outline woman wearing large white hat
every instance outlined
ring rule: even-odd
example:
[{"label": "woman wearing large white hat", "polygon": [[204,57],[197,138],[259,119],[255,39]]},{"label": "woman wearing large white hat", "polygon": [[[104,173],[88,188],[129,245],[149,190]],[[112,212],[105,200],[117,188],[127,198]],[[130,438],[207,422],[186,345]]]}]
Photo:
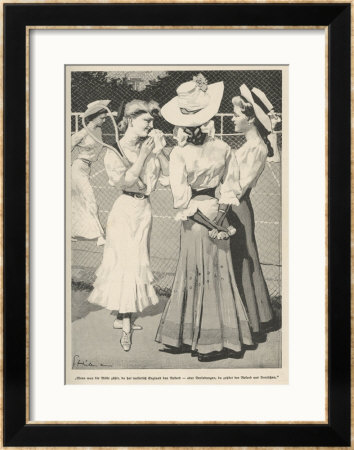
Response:
[{"label": "woman wearing large white hat", "polygon": [[233,150],[235,157],[233,161],[234,167],[235,189],[239,204],[233,206],[228,215],[229,222],[237,229],[237,233],[230,238],[231,252],[235,276],[238,288],[248,312],[254,338],[259,339],[270,325],[273,318],[273,314],[270,302],[269,295],[260,264],[255,236],[255,228],[254,215],[250,197],[251,190],[256,184],[264,169],[268,155],[273,155],[273,149],[268,137],[272,130],[268,107],[270,103],[263,92],[258,89],[249,90],[244,83],[240,88],[240,96],[236,96],[232,100],[234,111],[233,121],[235,126],[235,131],[241,133],[245,136],[246,141],[240,148]]},{"label": "woman wearing large white hat", "polygon": [[[233,175],[229,176],[228,168],[232,155],[228,145],[215,137],[214,123],[211,119],[218,111],[221,101],[224,87],[222,82],[208,85],[204,76],[200,74],[192,80],[178,87],[177,96],[161,108],[162,117],[175,126],[174,135],[178,144],[172,151],[170,157],[170,183],[175,207],[179,210],[177,218],[182,220],[180,253],[171,295],[163,313],[155,340],[165,345],[165,350],[173,353],[183,351],[187,347],[192,353],[197,353],[200,362],[220,357],[220,352],[225,353],[227,349],[239,353],[245,344],[252,344],[251,335],[246,312],[236,286],[232,266],[229,240],[220,238],[228,238],[232,233],[231,229],[213,222],[218,212],[219,205],[226,207],[238,201],[233,192]],[[220,199],[215,198],[215,190],[220,186]]]},{"label": "woman wearing large white hat", "polygon": [[71,201],[72,209],[71,221],[72,225],[71,232],[72,238],[97,239],[97,245],[104,245],[104,232],[98,217],[98,209],[95,196],[90,182],[91,164],[96,162],[103,148],[101,127],[105,120],[107,115],[106,108],[110,101],[108,100],[98,100],[88,105],[83,118],[85,125],[80,131],[73,134],[71,138],[71,147],[72,151],[78,149],[78,155],[72,165]]}]

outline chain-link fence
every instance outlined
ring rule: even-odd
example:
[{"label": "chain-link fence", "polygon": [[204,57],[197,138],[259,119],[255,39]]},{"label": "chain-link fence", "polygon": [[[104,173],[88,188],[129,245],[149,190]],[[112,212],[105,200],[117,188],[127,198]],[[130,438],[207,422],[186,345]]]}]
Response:
[{"label": "chain-link fence", "polygon": [[[184,71],[158,72],[111,72],[73,72],[71,91],[71,133],[82,129],[81,116],[89,102],[99,99],[112,99],[110,106],[113,111],[119,109],[120,102],[138,98],[146,100],[154,99],[162,105],[174,97],[176,86],[190,79],[199,72]],[[267,162],[265,169],[251,195],[255,215],[256,229],[256,237],[263,271],[271,297],[281,297],[281,175],[279,162]],[[173,282],[179,251],[180,222],[173,220],[176,212],[173,208],[172,194],[169,188],[158,185],[156,191],[151,194],[153,218],[150,246],[151,263],[158,291],[168,295]],[[244,82],[251,88],[256,87],[264,91],[273,105],[275,111],[281,115],[281,72],[274,70],[238,70],[236,71],[202,71],[209,83],[223,80],[225,87],[223,100],[220,108],[221,112],[214,118],[217,136],[225,141],[233,148],[238,148],[244,143],[244,137],[235,133],[232,118],[232,97],[239,94],[237,88]],[[96,245],[96,241],[80,240],[72,243],[72,280],[77,283],[92,284],[95,278],[95,272],[101,262],[103,248]],[[101,224],[105,228],[108,215],[117,197],[121,192],[116,188],[109,185],[103,162],[104,151],[96,162],[91,165],[91,182],[98,206]],[[155,127],[161,129],[166,135],[168,145],[167,152],[173,148],[172,126],[160,118],[155,121]],[[108,119],[102,127],[103,142],[114,143],[113,124]],[[276,130],[278,146],[280,152],[282,147],[282,136],[280,124]],[[73,161],[77,155],[75,150],[71,153]]]}]

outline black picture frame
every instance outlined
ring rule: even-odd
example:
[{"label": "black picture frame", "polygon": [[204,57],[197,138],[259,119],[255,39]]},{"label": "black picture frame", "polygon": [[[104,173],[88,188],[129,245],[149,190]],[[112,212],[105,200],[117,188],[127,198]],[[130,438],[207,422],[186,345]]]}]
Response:
[{"label": "black picture frame", "polygon": [[[350,109],[351,3],[213,4],[170,4],[166,3],[142,4],[18,4],[4,3],[4,129],[3,152],[4,187],[3,346],[3,408],[4,446],[71,446],[111,446],[273,446],[350,446],[350,189]],[[328,424],[88,424],[31,424],[26,422],[26,26],[97,26],[179,26],[245,26],[328,27]]]}]

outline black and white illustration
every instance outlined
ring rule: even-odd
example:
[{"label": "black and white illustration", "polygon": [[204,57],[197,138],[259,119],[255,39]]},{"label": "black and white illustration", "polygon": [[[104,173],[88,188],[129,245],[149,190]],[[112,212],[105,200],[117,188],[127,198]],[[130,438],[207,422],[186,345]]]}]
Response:
[{"label": "black and white illustration", "polygon": [[66,383],[122,383],[126,381],[185,382],[237,380],[270,378],[286,381],[287,359],[287,300],[284,266],[287,223],[284,219],[284,200],[287,123],[287,69],[282,66],[197,66],[133,66],[66,66],[66,73],[66,325]]}]

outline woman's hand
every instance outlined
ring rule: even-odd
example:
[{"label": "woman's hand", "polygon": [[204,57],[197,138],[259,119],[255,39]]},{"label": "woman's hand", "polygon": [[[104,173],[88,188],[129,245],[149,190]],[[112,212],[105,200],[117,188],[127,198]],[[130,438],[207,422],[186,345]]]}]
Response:
[{"label": "woman's hand", "polygon": [[219,231],[215,228],[209,231],[209,237],[213,238],[211,239],[225,240],[229,239],[230,236],[227,231]]},{"label": "woman's hand", "polygon": [[225,240],[228,239],[236,233],[236,229],[232,226],[229,226],[226,228],[219,226],[215,225],[215,226],[216,227],[209,231],[209,236],[213,239]]},{"label": "woman's hand", "polygon": [[215,228],[209,231],[209,236],[213,239],[217,238],[218,233],[218,229],[217,231]]},{"label": "woman's hand", "polygon": [[143,157],[146,158],[151,153],[154,147],[154,139],[151,137],[149,137],[142,143],[141,148],[141,155],[145,156]]},{"label": "woman's hand", "polygon": [[230,225],[230,226],[227,227],[227,231],[229,236],[233,236],[236,232],[237,231],[236,228]]},{"label": "woman's hand", "polygon": [[227,232],[221,231],[223,232],[219,232],[217,235],[217,239],[221,240],[225,240],[229,239],[230,236],[229,235]]},{"label": "woman's hand", "polygon": [[230,236],[227,229],[223,227],[219,226],[214,223],[215,228],[209,231],[209,236],[213,239],[228,239]]},{"label": "woman's hand", "polygon": [[158,129],[154,129],[149,133],[149,137],[152,137],[154,140],[154,148],[153,152],[154,154],[159,155],[164,147],[166,146],[166,141],[164,135],[162,131]]}]

